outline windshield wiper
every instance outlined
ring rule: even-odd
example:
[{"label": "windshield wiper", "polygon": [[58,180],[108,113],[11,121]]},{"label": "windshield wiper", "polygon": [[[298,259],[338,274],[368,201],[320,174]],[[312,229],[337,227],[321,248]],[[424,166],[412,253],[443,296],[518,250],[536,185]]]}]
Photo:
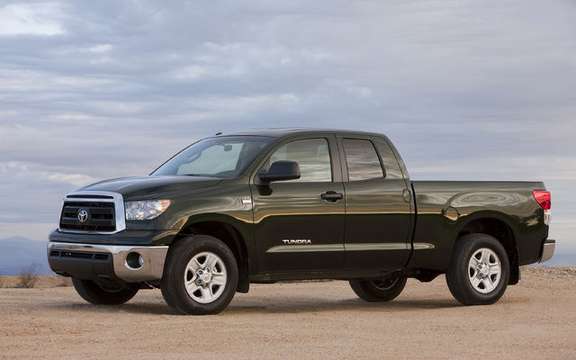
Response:
[{"label": "windshield wiper", "polygon": [[198,177],[210,177],[217,178],[217,177],[213,175],[203,174],[181,174],[181,176],[185,176]]}]

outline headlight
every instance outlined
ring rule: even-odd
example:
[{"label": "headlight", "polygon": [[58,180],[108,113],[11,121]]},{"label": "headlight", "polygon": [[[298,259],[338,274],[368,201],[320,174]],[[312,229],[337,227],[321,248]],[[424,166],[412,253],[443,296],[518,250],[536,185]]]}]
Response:
[{"label": "headlight", "polygon": [[152,200],[148,201],[129,201],[125,203],[125,208],[126,220],[132,221],[137,220],[152,220],[160,215],[170,206],[171,202],[170,200]]}]

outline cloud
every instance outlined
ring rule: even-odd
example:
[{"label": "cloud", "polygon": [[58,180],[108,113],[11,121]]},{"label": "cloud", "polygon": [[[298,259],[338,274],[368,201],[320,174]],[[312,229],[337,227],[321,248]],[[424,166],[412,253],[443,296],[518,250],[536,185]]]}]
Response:
[{"label": "cloud", "polygon": [[86,185],[94,182],[95,179],[89,176],[80,174],[67,174],[48,172],[44,172],[46,173],[41,173],[40,177],[44,177],[51,181],[62,182],[75,185],[77,186]]},{"label": "cloud", "polygon": [[24,4],[14,3],[0,7],[0,36],[30,35],[37,36],[48,36],[61,35],[65,33],[63,26],[58,20],[62,13],[62,5],[55,3],[38,3]]},{"label": "cloud", "polygon": [[576,181],[576,158],[568,156],[556,157],[552,158],[544,155],[536,156],[525,156],[517,155],[515,156],[483,157],[471,156],[467,159],[456,160],[442,159],[433,162],[421,160],[414,162],[410,168],[410,172],[417,177],[427,176],[447,178],[460,178],[491,179],[496,178],[521,181],[526,179],[529,170],[531,180],[545,179],[549,181]]},{"label": "cloud", "polygon": [[38,164],[25,163],[12,161],[10,162],[0,162],[0,176],[5,177],[11,177],[15,179],[20,178],[26,179],[27,178],[32,178],[39,180],[69,184],[74,185],[79,187],[85,185],[95,182],[96,179],[88,175],[71,173],[65,173],[46,170],[46,167]]},{"label": "cloud", "polygon": [[576,199],[567,183],[573,180],[576,107],[576,57],[574,34],[576,16],[573,1],[542,2],[537,0],[487,1],[355,1],[334,0],[275,2],[254,0],[184,1],[61,1],[8,2],[0,8],[0,163],[3,167],[0,197],[17,210],[0,210],[0,222],[26,222],[31,213],[43,221],[52,221],[62,194],[94,179],[146,174],[171,155],[200,137],[218,132],[264,127],[320,127],[362,129],[387,133],[395,142],[416,178],[543,180],[552,185],[564,214],[576,214]]},{"label": "cloud", "polygon": [[170,72],[173,78],[180,81],[196,81],[202,79],[221,79],[230,78],[238,80],[242,78],[249,78],[255,75],[272,71],[276,74],[307,66],[322,65],[334,60],[330,54],[324,51],[309,49],[295,49],[284,46],[274,45],[264,47],[258,44],[242,42],[223,43],[207,42],[198,47],[197,56],[192,56],[188,61],[181,59],[185,65]]},{"label": "cloud", "polygon": [[115,85],[114,81],[109,79],[89,76],[79,76],[55,74],[40,70],[2,69],[0,72],[0,80],[3,86],[2,92],[14,96],[23,94],[21,93],[31,94],[38,92],[56,91],[61,94],[74,90],[88,92],[92,89],[98,87],[102,88],[109,85]]}]

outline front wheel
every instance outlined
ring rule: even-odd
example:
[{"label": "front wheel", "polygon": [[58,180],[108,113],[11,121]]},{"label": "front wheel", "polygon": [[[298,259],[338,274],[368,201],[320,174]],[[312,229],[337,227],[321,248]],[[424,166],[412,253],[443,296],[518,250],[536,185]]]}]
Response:
[{"label": "front wheel", "polygon": [[138,285],[122,284],[110,284],[106,285],[90,280],[84,280],[73,278],[72,281],[74,287],[77,292],[82,298],[90,303],[97,305],[119,305],[127,302],[134,297],[139,290]]},{"label": "front wheel", "polygon": [[181,314],[205,315],[218,313],[224,310],[230,302],[235,294],[238,285],[239,273],[236,259],[229,247],[219,239],[205,235],[197,235],[179,240],[170,250],[165,267],[161,287],[163,296],[168,305]]},{"label": "front wheel", "polygon": [[405,276],[399,273],[398,274],[394,274],[382,279],[351,280],[349,282],[354,292],[362,299],[369,302],[384,302],[393,300],[401,293],[405,286],[407,280]]},{"label": "front wheel", "polygon": [[464,305],[481,305],[492,304],[499,300],[505,291],[509,280],[510,272],[509,260],[506,251],[500,242],[490,235],[477,233],[468,235],[458,240],[454,250],[453,257],[446,276],[448,286],[454,298]]}]

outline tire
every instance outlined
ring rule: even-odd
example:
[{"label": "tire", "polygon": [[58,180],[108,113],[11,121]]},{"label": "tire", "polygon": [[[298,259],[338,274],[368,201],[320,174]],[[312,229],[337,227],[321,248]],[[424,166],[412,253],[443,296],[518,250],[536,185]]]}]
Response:
[{"label": "tire", "polygon": [[[510,266],[508,256],[502,244],[495,238],[486,234],[475,233],[464,236],[457,241],[446,277],[448,286],[455,299],[464,305],[486,305],[495,303],[500,299],[506,290],[510,275]],[[499,267],[500,273],[496,273]]]},{"label": "tire", "polygon": [[167,259],[161,284],[162,294],[167,304],[179,314],[204,315],[219,313],[226,308],[234,296],[238,285],[239,273],[236,258],[228,246],[220,240],[211,236],[203,235],[197,235],[181,239],[171,247]]},{"label": "tire", "polygon": [[92,280],[84,280],[73,278],[72,280],[74,288],[81,297],[88,302],[97,305],[120,305],[125,303],[132,299],[139,290],[139,286],[126,284],[115,287],[106,287]]},{"label": "tire", "polygon": [[393,300],[401,293],[405,286],[407,280],[405,276],[400,273],[384,279],[377,279],[379,280],[372,279],[350,280],[349,283],[356,295],[362,299],[369,302],[385,302]]}]

